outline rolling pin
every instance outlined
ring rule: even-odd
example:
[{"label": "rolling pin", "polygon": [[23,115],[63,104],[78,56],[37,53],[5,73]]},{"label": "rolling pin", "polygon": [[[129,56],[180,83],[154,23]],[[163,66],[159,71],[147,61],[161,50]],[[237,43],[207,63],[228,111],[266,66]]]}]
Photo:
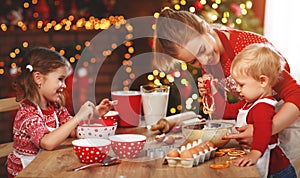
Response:
[{"label": "rolling pin", "polygon": [[195,114],[195,112],[191,111],[190,111],[182,113],[178,114],[177,114],[170,116],[161,118],[156,124],[157,125],[153,125],[151,128],[152,131],[156,131],[158,130],[163,133],[167,133],[168,132],[177,124],[182,122],[183,121],[195,118],[201,118],[201,116]]}]

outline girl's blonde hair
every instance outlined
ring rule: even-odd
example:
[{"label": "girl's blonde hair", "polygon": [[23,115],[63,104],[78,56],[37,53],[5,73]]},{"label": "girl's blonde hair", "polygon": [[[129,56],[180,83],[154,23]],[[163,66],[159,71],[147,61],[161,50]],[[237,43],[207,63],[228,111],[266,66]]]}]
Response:
[{"label": "girl's blonde hair", "polygon": [[[154,36],[154,50],[156,54],[154,58],[154,65],[159,69],[164,71],[168,71],[174,67],[179,61],[175,59],[178,54],[177,49],[177,45],[183,45],[185,44],[194,37],[212,30],[207,22],[200,17],[195,14],[191,13],[187,11],[176,11],[169,8],[164,8],[161,12],[159,17],[156,23],[156,28]],[[164,53],[166,55],[160,55]]]},{"label": "girl's blonde hair", "polygon": [[232,62],[230,72],[233,78],[237,78],[240,76],[249,76],[257,80],[259,80],[260,75],[264,75],[268,77],[270,81],[270,85],[273,87],[277,82],[279,78],[281,71],[284,70],[285,61],[284,61],[282,56],[276,51],[274,47],[269,44],[259,43],[255,44],[251,44],[246,47],[236,56]]},{"label": "girl's blonde hair", "polygon": [[[39,103],[40,97],[38,91],[38,85],[34,81],[32,74],[34,72],[39,72],[44,75],[46,75],[51,72],[61,67],[67,67],[71,72],[72,68],[68,60],[59,53],[50,49],[42,47],[34,47],[24,55],[21,68],[21,73],[18,75],[13,83],[13,86],[17,93],[17,101],[19,101],[26,98],[32,101]],[[60,101],[61,102],[57,104],[63,105],[65,101],[64,96],[61,96]]]}]

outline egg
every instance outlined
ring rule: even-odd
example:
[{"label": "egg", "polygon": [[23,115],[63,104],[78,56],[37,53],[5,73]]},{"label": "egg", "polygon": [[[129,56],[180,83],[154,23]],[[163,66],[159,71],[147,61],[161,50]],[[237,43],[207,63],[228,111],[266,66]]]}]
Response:
[{"label": "egg", "polygon": [[181,153],[183,150],[186,150],[186,146],[184,145],[183,144],[180,148]]},{"label": "egg", "polygon": [[205,144],[201,145],[201,146],[204,150],[206,152],[210,151],[210,148]]},{"label": "egg", "polygon": [[178,150],[176,149],[172,149],[167,152],[167,157],[180,157],[180,154]]},{"label": "egg", "polygon": [[195,147],[199,153],[205,153],[203,148],[202,147],[198,145],[198,146]]},{"label": "egg", "polygon": [[203,148],[204,144],[205,145],[207,144],[204,142],[199,144],[198,145],[198,146]]},{"label": "egg", "polygon": [[197,141],[193,141],[192,143],[192,147],[196,147],[194,146],[198,145]]},{"label": "egg", "polygon": [[203,143],[203,140],[202,139],[198,139],[197,142],[199,144]]},{"label": "egg", "polygon": [[195,156],[199,155],[199,153],[195,147],[191,148],[188,150],[193,156]]},{"label": "egg", "polygon": [[193,157],[192,153],[188,150],[185,150],[181,152],[180,157],[181,158],[193,158]]},{"label": "egg", "polygon": [[209,148],[215,148],[216,147],[215,144],[211,141],[207,141],[206,144]]},{"label": "egg", "polygon": [[175,142],[175,138],[172,136],[167,136],[163,139],[163,143],[165,143],[167,145],[171,145]]},{"label": "egg", "polygon": [[186,148],[189,149],[192,147],[192,143],[187,143]]}]

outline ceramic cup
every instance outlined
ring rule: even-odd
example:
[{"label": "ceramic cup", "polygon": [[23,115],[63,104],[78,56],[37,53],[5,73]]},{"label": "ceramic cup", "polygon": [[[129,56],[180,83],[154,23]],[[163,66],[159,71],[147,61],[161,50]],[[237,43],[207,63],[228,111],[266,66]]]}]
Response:
[{"label": "ceramic cup", "polygon": [[139,126],[141,119],[141,96],[140,92],[136,91],[113,91],[111,92],[112,100],[116,100],[118,101],[116,105],[114,105],[114,109],[119,112],[119,117],[118,126],[123,127],[128,127]]},{"label": "ceramic cup", "polygon": [[104,115],[99,118],[102,119],[103,123],[108,126],[110,125],[114,125],[114,123],[117,123],[119,119],[119,112],[117,111],[110,111],[108,112]]}]

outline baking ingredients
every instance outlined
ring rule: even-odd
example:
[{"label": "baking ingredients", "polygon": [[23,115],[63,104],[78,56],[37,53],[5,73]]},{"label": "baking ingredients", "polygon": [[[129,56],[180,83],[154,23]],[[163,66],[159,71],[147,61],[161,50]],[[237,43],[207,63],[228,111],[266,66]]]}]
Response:
[{"label": "baking ingredients", "polygon": [[212,164],[211,163],[210,168],[217,169],[221,169],[228,168],[229,167],[229,163],[225,162],[223,163]]},{"label": "baking ingredients", "polygon": [[175,138],[173,136],[169,135],[170,136],[166,136],[163,141],[163,143],[165,143],[167,145],[171,145],[175,142]]},{"label": "baking ingredients", "polygon": [[242,150],[234,150],[236,151],[231,151],[227,153],[229,156],[238,157],[246,155],[246,152]]},{"label": "baking ingredients", "polygon": [[[217,148],[211,148],[207,146],[207,142],[203,142],[200,140],[196,140],[191,142],[186,143],[179,148],[169,150],[167,154],[165,159],[170,167],[177,167],[190,168],[194,166],[196,166],[214,157],[215,156],[215,152]],[[205,147],[207,151],[205,151],[203,147]]]},{"label": "baking ingredients", "polygon": [[221,152],[227,153],[230,152],[237,150],[234,148],[223,148],[218,150]]},{"label": "baking ingredients", "polygon": [[198,115],[198,116],[192,111],[188,111],[188,112],[177,114],[170,116],[162,118],[158,121],[157,122],[155,126],[154,124],[151,128],[152,131],[154,131],[158,130],[163,133],[167,133],[168,132],[176,125],[178,125],[183,121],[195,118],[197,118],[202,117]]},{"label": "baking ingredients", "polygon": [[188,151],[194,156],[200,155],[199,154],[199,152],[196,147],[192,147],[194,148],[190,148]]},{"label": "baking ingredients", "polygon": [[229,156],[234,158],[239,157],[246,155],[246,152],[243,150],[239,150],[235,148],[222,148],[224,149],[219,149],[219,150],[215,152],[215,156],[219,156],[217,157],[224,156],[226,153]]},{"label": "baking ingredients", "polygon": [[180,157],[180,154],[178,150],[176,149],[172,149],[168,151],[167,156],[168,157],[174,157],[172,158],[176,157]]},{"label": "baking ingredients", "polygon": [[188,150],[183,150],[180,155],[180,158],[193,158],[193,157],[192,153]]},{"label": "baking ingredients", "polygon": [[204,122],[197,122],[185,124],[182,127],[182,132],[183,136],[188,140],[186,141],[191,141],[195,140],[200,139],[203,141],[212,141],[216,147],[221,147],[225,145],[230,141],[222,139],[224,135],[231,133],[232,128],[234,127],[234,123],[226,121],[218,120],[208,120]]},{"label": "baking ingredients", "polygon": [[216,147],[214,143],[210,140],[206,142],[206,145],[210,148],[215,148]]},{"label": "baking ingredients", "polygon": [[221,157],[225,155],[226,153],[225,152],[217,151],[215,153],[216,158],[217,157]]}]

